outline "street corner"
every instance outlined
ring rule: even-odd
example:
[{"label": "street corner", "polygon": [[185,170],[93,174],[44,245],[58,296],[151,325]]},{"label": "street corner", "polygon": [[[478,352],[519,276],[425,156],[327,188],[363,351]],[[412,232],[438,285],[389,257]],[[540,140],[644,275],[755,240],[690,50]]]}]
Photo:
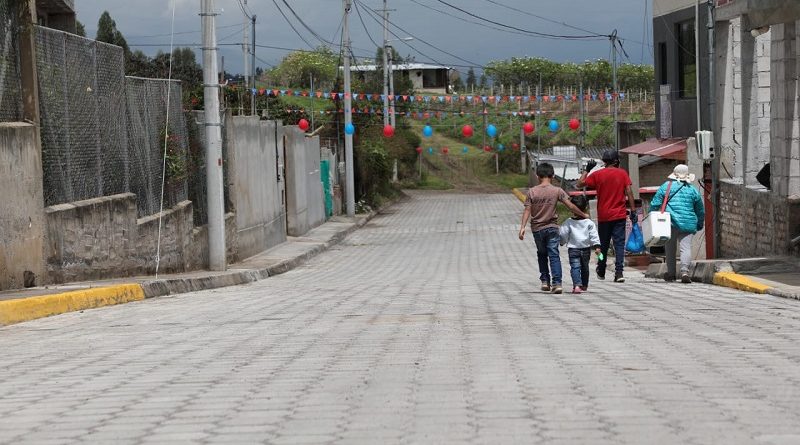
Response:
[{"label": "street corner", "polygon": [[763,294],[767,293],[771,288],[771,287],[744,275],[733,272],[716,272],[713,277],[713,284],[736,289],[752,293]]},{"label": "street corner", "polygon": [[5,326],[60,314],[77,311],[144,300],[145,296],[142,286],[138,284],[121,284],[111,286],[94,288],[33,297],[0,301],[0,326]]}]

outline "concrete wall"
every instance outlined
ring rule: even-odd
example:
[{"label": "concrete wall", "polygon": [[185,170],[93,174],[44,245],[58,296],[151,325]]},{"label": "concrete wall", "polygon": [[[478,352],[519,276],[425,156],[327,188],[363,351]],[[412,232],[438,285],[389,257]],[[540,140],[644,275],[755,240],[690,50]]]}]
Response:
[{"label": "concrete wall", "polygon": [[[159,221],[158,214],[138,219],[136,197],[132,192],[48,207],[45,209],[47,234],[46,262],[48,283],[59,283],[149,274],[155,273]],[[192,202],[185,201],[161,213],[160,273],[180,272],[204,268],[208,265],[207,238],[207,229],[193,227]],[[226,217],[226,232],[229,262],[236,261],[237,241],[234,215],[229,213]]]},{"label": "concrete wall", "polygon": [[239,256],[245,258],[255,255],[286,240],[286,215],[282,204],[279,153],[282,149],[283,126],[273,121],[262,121],[257,117],[233,117],[228,120],[227,133],[228,176],[230,199],[235,209]]},{"label": "concrete wall", "polygon": [[639,183],[641,187],[652,186],[659,186],[667,181],[667,176],[673,172],[674,166],[682,162],[675,160],[665,159],[646,166],[639,169]]},{"label": "concrete wall", "polygon": [[798,251],[789,247],[789,241],[800,234],[800,198],[787,198],[778,196],[763,189],[755,189],[751,187],[743,187],[740,181],[721,181],[720,218],[721,228],[721,255],[727,258],[765,256],[797,255]]},{"label": "concrete wall", "polygon": [[798,61],[800,61],[798,39],[800,28],[798,22],[776,24],[772,26],[771,57],[771,125],[770,129],[771,139],[771,147],[770,160],[772,180],[772,190],[780,196],[800,196],[800,85],[798,85]]},{"label": "concrete wall", "polygon": [[41,155],[37,143],[38,136],[36,127],[26,123],[2,123],[0,127],[0,203],[0,290],[22,288],[28,276],[28,285],[43,283],[44,267],[44,231],[43,190]]},{"label": "concrete wall", "polygon": [[324,199],[320,175],[320,149],[318,137],[306,137],[304,133],[295,127],[286,127],[285,134],[287,138],[286,155],[286,191],[287,231],[290,236],[301,236],[313,228],[324,222]]}]

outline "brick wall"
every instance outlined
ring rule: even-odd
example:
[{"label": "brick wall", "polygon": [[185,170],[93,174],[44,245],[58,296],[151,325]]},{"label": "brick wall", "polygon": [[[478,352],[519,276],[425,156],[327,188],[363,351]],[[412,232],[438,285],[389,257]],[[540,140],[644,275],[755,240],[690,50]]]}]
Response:
[{"label": "brick wall", "polygon": [[719,217],[721,232],[721,254],[725,258],[790,255],[800,255],[797,249],[792,250],[789,245],[789,241],[800,234],[800,198],[784,198],[764,189],[745,188],[739,182],[729,181],[721,181],[720,190],[720,208]]},{"label": "brick wall", "polygon": [[641,168],[639,172],[641,187],[652,186],[659,186],[667,181],[667,176],[672,173],[675,166],[682,162],[680,161],[665,159]]}]

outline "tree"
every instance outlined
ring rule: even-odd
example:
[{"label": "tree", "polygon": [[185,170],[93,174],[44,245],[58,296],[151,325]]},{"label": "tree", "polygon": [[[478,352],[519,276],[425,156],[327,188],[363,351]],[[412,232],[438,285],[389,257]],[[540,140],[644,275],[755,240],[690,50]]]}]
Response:
[{"label": "tree", "polygon": [[486,73],[482,73],[480,77],[479,89],[482,90],[484,90],[487,86],[487,80]]},{"label": "tree", "polygon": [[98,28],[95,40],[115,45],[122,47],[127,57],[130,52],[129,48],[125,39],[121,32],[117,28],[115,21],[111,17],[109,11],[104,11],[100,17],[98,23]]},{"label": "tree", "polygon": [[272,80],[284,86],[306,88],[310,86],[310,76],[314,77],[315,85],[331,84],[336,78],[339,62],[339,58],[328,47],[322,46],[312,51],[295,51],[288,54],[281,62],[273,74],[276,78]]},{"label": "tree", "polygon": [[470,67],[467,74],[466,81],[466,85],[467,89],[472,90],[476,85],[476,77],[474,69]]},{"label": "tree", "polygon": [[84,24],[81,22],[76,20],[76,34],[82,37],[86,37],[86,33]]}]

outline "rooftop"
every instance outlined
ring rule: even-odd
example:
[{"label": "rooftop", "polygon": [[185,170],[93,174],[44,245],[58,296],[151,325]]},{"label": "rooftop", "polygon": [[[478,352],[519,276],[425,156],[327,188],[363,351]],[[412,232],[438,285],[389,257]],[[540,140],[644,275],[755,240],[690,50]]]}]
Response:
[{"label": "rooftop", "polygon": [[[421,63],[406,63],[404,64],[392,64],[392,70],[395,71],[428,70],[439,69],[443,69],[450,70],[451,68],[446,66]],[[375,71],[383,67],[382,66],[371,64],[361,64],[351,63],[351,71]]]}]

